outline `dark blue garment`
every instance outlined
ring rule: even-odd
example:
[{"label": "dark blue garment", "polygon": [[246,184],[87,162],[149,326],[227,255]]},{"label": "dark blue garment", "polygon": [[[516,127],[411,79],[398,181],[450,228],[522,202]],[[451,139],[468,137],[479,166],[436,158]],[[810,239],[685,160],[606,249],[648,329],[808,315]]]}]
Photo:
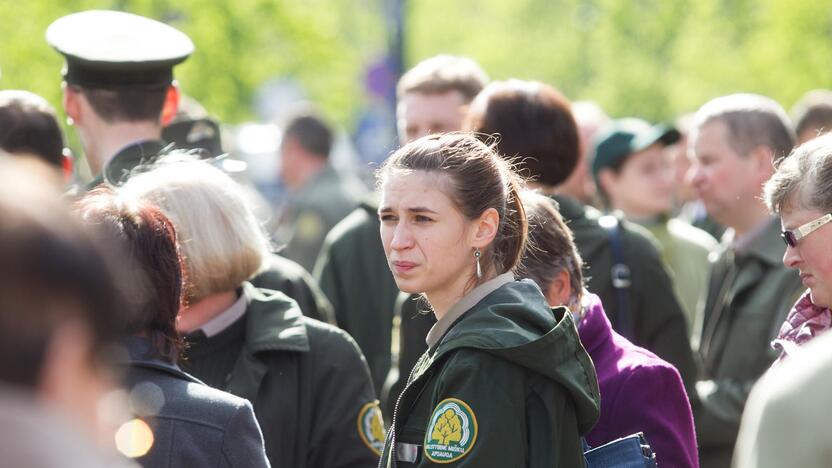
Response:
[{"label": "dark blue garment", "polygon": [[585,456],[587,468],[657,468],[656,458],[649,445],[644,438],[642,433],[636,433],[616,440],[608,443],[600,447],[594,448],[585,452]]},{"label": "dark blue garment", "polygon": [[123,363],[125,367],[125,388],[129,394],[131,409],[152,428],[154,436],[154,442],[149,452],[136,460],[145,468],[170,467],[270,467],[265,452],[262,434],[255,418],[251,404],[246,400],[208,386],[184,372],[177,366],[155,356],[148,340],[138,337],[129,337],[124,343],[130,359]]}]

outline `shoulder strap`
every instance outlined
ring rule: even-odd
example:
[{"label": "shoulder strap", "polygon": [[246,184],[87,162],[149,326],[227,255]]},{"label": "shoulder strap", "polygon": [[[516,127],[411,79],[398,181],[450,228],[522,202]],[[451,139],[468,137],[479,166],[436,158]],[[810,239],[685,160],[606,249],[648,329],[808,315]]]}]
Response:
[{"label": "shoulder strap", "polygon": [[606,215],[599,218],[598,222],[607,232],[613,260],[610,273],[612,285],[616,292],[617,300],[617,313],[611,319],[614,329],[629,339],[633,339],[633,328],[629,308],[629,289],[631,285],[631,271],[627,264],[624,253],[620,222],[614,215]]}]

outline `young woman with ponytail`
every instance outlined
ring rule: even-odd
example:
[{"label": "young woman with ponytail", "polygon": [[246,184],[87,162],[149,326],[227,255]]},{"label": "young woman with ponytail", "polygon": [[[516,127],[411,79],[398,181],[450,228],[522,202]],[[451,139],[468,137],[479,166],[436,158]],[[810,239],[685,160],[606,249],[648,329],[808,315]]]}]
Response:
[{"label": "young woman with ponytail", "polygon": [[599,395],[594,367],[579,341],[572,316],[565,307],[550,309],[540,289],[531,281],[516,281],[512,272],[526,248],[527,221],[518,192],[519,178],[490,147],[468,134],[455,133],[421,138],[396,151],[379,170],[381,235],[388,262],[400,290],[424,295],[438,321],[427,336],[428,351],[420,358],[398,400],[380,466],[418,467],[452,464],[456,466],[492,466],[567,467],[584,466],[580,436],[591,428],[598,417]]}]

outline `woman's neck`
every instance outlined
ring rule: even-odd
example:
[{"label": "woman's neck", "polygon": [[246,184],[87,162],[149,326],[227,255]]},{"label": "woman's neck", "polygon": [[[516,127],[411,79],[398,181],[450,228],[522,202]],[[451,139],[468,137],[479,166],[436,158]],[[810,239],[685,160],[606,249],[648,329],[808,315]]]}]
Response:
[{"label": "woman's neck", "polygon": [[474,283],[469,280],[438,291],[429,292],[425,291],[425,295],[432,308],[437,320],[441,320],[455,304],[456,304],[472,290],[478,286],[494,278],[498,275],[492,267],[483,276],[483,277]]},{"label": "woman's neck", "polygon": [[236,290],[233,290],[224,292],[212,294],[185,308],[181,309],[177,317],[176,325],[177,331],[187,334],[192,332],[202,327],[203,325],[230,308],[238,298]]}]

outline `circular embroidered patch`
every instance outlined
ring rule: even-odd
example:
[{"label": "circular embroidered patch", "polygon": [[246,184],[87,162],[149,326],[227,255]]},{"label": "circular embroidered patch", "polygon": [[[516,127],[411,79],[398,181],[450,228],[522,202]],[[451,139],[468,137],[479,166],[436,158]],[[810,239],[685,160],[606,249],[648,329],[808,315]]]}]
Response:
[{"label": "circular embroidered patch", "polygon": [[363,406],[358,416],[358,430],[361,440],[378,456],[380,456],[384,446],[385,440],[385,434],[383,418],[379,405],[379,401],[374,401]]},{"label": "circular embroidered patch", "polygon": [[430,418],[424,441],[424,453],[426,458],[435,463],[451,463],[460,459],[470,452],[476,441],[478,430],[475,414],[468,404],[458,399],[449,398],[442,401],[437,405]]}]

